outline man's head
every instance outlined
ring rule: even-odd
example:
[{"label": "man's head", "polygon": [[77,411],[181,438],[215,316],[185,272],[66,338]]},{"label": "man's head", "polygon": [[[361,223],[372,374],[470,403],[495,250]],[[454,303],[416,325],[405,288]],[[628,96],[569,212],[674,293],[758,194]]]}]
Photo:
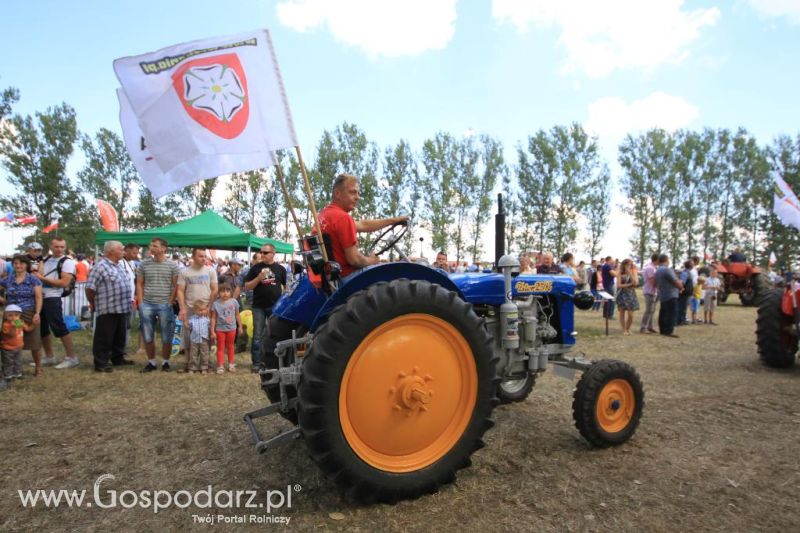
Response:
[{"label": "man's head", "polygon": [[549,252],[543,252],[540,256],[541,265],[546,266],[552,266],[553,262],[553,254]]},{"label": "man's head", "polygon": [[193,248],[192,253],[192,268],[198,270],[204,266],[206,262],[206,250],[203,248]]},{"label": "man's head", "polygon": [[572,265],[574,262],[574,257],[572,253],[566,252],[568,253],[563,254],[561,260],[562,263],[568,265]]},{"label": "man's head", "polygon": [[234,274],[237,274],[241,269],[241,263],[238,259],[234,258],[229,261],[229,267],[230,271]]},{"label": "man's head", "polygon": [[58,237],[53,237],[50,242],[50,250],[53,257],[60,257],[64,255],[66,250],[66,243],[65,239]]},{"label": "man's head", "polygon": [[611,256],[607,256],[605,259],[605,262],[608,264],[612,264],[614,261],[612,257]]},{"label": "man's head", "polygon": [[264,244],[261,248],[261,262],[268,264],[273,264],[275,257],[275,249],[273,245],[269,244]]},{"label": "man's head", "polygon": [[447,269],[448,265],[447,255],[445,251],[441,251],[437,253],[436,260],[434,266],[438,268]]},{"label": "man's head", "polygon": [[149,249],[152,256],[157,259],[162,259],[166,253],[167,247],[167,241],[161,238],[157,237],[152,239],[149,245]]},{"label": "man's head", "polygon": [[33,242],[28,245],[27,250],[29,255],[33,257],[37,257],[42,255],[43,248],[41,244],[37,242]]},{"label": "man's head", "polygon": [[658,264],[659,262],[659,254],[655,253],[651,255],[651,262],[654,264]]},{"label": "man's head", "polygon": [[658,256],[658,262],[660,265],[667,266],[669,265],[669,259],[668,255],[664,254],[662,254]]},{"label": "man's head", "polygon": [[122,243],[118,241],[107,241],[104,245],[103,251],[104,257],[111,261],[116,263],[123,257],[124,251],[124,247]]},{"label": "man's head", "polygon": [[340,207],[347,212],[352,211],[356,206],[360,197],[359,181],[356,176],[349,174],[340,174],[334,179],[332,193],[332,202]]},{"label": "man's head", "polygon": [[127,243],[124,248],[124,258],[130,261],[138,259],[139,255],[139,251],[140,249],[139,245],[132,243]]},{"label": "man's head", "polygon": [[520,269],[525,269],[529,267],[531,263],[531,256],[529,252],[522,252],[519,256]]}]

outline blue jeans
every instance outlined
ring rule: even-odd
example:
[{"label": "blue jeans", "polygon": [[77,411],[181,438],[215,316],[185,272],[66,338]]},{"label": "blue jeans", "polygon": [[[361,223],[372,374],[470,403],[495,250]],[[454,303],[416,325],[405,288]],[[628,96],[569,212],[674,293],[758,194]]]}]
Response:
[{"label": "blue jeans", "polygon": [[173,339],[175,327],[175,316],[171,305],[166,303],[162,304],[154,304],[143,302],[140,306],[139,310],[141,330],[144,342],[149,344],[155,341],[155,333],[156,319],[159,324],[162,344],[171,344]]},{"label": "blue jeans", "polygon": [[264,345],[264,341],[269,333],[268,331],[267,322],[272,313],[271,308],[267,309],[264,308],[252,307],[253,325],[253,334],[251,350],[252,364],[256,366],[263,364],[264,360],[262,349]]}]

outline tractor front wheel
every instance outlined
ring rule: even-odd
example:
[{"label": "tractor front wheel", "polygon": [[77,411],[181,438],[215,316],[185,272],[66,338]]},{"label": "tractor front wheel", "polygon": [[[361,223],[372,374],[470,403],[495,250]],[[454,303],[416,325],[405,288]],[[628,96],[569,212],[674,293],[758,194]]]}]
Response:
[{"label": "tractor front wheel", "polygon": [[767,276],[761,273],[752,275],[751,284],[752,288],[750,292],[739,294],[740,300],[743,306],[758,306],[770,290],[772,286]]},{"label": "tractor front wheel", "polygon": [[440,485],[454,481],[456,471],[470,464],[470,456],[483,445],[482,434],[494,424],[489,417],[497,399],[496,359],[485,323],[458,294],[426,281],[398,280],[376,284],[351,296],[318,330],[303,363],[303,373],[299,386],[299,423],[312,460],[352,498],[362,502],[392,502],[434,492]]},{"label": "tractor front wheel", "polygon": [[635,432],[639,424],[644,404],[644,391],[639,375],[631,365],[617,360],[602,360],[595,363],[583,374],[577,385],[573,398],[573,415],[576,426],[582,436],[593,445],[599,447],[608,447],[626,442]]},{"label": "tractor front wheel", "polygon": [[506,404],[524,401],[530,394],[535,384],[536,379],[536,375],[528,373],[525,377],[510,379],[501,382],[498,386],[497,395],[501,404]]},{"label": "tractor front wheel", "polygon": [[769,367],[778,368],[788,368],[795,364],[795,355],[798,349],[798,339],[794,329],[793,318],[784,314],[781,307],[784,291],[779,289],[767,292],[758,309],[756,334],[759,356],[762,362]]}]

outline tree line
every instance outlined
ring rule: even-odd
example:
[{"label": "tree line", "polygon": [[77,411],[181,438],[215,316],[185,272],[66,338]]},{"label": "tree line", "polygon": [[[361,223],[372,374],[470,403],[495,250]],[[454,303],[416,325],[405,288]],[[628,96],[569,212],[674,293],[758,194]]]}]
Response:
[{"label": "tree line", "polygon": [[[374,218],[407,214],[413,222],[401,245],[409,256],[418,251],[420,231],[424,229],[434,250],[445,250],[457,261],[479,261],[493,254],[482,246],[487,232],[492,232],[495,192],[505,193],[507,251],[538,250],[583,252],[597,258],[609,225],[611,209],[622,209],[632,217],[636,232],[630,246],[635,257],[642,258],[661,250],[676,258],[698,253],[722,257],[738,244],[752,257],[761,260],[773,249],[786,264],[797,257],[797,233],[782,226],[771,212],[772,190],[771,171],[779,171],[791,186],[800,183],[800,138],[778,137],[769,147],[762,147],[744,130],[665,131],[656,129],[625,138],[618,149],[619,174],[617,181],[625,196],[621,206],[611,206],[613,176],[596,140],[577,123],[539,130],[515,146],[515,158],[509,161],[502,142],[488,135],[458,136],[438,131],[415,149],[406,139],[382,148],[355,124],[345,123],[322,133],[307,169],[317,208],[329,202],[331,178],[344,171],[361,178],[361,198],[355,217]],[[104,127],[92,135],[78,132],[75,110],[64,102],[32,117],[11,113],[20,93],[11,87],[0,94],[0,156],[12,191],[0,194],[0,209],[38,216],[36,238],[53,217],[60,217],[60,231],[76,250],[93,250],[94,231],[101,227],[93,199],[105,199],[117,210],[122,231],[159,227],[212,208],[212,196],[221,194],[226,200],[216,209],[234,224],[250,232],[291,242],[297,235],[273,168],[233,174],[226,179],[209,179],[156,200],[142,183],[119,135]],[[311,228],[311,219],[299,165],[294,152],[285,150],[276,155],[303,232]],[[84,165],[72,178],[66,173],[68,159],[79,149],[83,154]]]}]

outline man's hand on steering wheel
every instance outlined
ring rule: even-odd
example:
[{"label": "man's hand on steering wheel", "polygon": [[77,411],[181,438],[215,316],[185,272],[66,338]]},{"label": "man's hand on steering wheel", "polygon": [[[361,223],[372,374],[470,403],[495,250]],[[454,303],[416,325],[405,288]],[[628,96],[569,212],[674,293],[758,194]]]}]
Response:
[{"label": "man's hand on steering wheel", "polygon": [[368,248],[368,254],[378,256],[384,253],[390,249],[393,249],[400,255],[401,259],[407,260],[407,258],[396,245],[402,238],[408,230],[408,216],[394,217],[395,222],[380,231],[378,235],[370,244]]}]

